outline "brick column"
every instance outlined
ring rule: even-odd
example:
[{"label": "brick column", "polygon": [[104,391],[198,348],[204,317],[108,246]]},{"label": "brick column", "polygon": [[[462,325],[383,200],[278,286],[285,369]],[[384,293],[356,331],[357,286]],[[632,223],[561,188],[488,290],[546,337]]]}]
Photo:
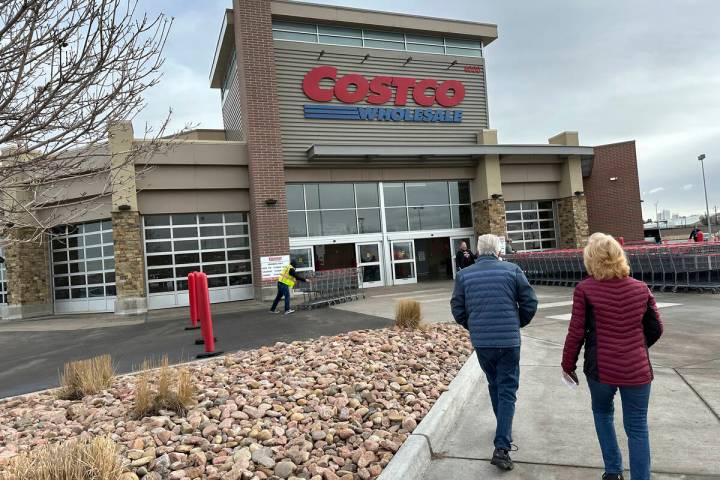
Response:
[{"label": "brick column", "polygon": [[472,203],[474,230],[476,236],[490,233],[502,237],[506,237],[506,229],[505,206],[504,200],[502,198],[498,199],[488,199]]},{"label": "brick column", "polygon": [[[588,222],[587,205],[585,197],[580,156],[570,155],[564,160],[561,171],[562,175],[559,187],[559,198],[557,202],[560,234],[559,248],[580,248],[586,244],[588,236]],[[549,139],[550,144],[574,146],[579,146],[579,136],[577,132],[565,131]]]},{"label": "brick column", "polygon": [[53,303],[50,284],[49,247],[46,235],[42,234],[39,239],[33,239],[37,231],[31,227],[24,227],[13,231],[9,236],[9,242],[4,248],[8,293],[8,305],[4,319],[8,320],[29,318],[53,314]]},{"label": "brick column", "polygon": [[138,211],[134,164],[128,153],[132,147],[133,137],[133,130],[131,122],[112,122],[108,127],[112,172],[112,207],[111,218],[112,222],[115,263],[116,293],[115,314],[141,314],[147,312],[147,299],[145,287],[144,254],[140,216]]},{"label": "brick column", "polygon": [[[2,219],[4,224],[18,225],[5,233],[4,253],[8,294],[8,305],[4,312],[3,318],[7,320],[30,318],[53,314],[53,301],[51,291],[51,283],[48,237],[36,228],[36,220],[28,213],[13,213]],[[19,187],[10,190],[9,195],[0,198],[0,202],[16,202],[21,205],[31,204],[33,197],[33,191]],[[12,149],[6,153],[9,158],[8,163],[13,162],[23,163],[28,160],[28,156],[21,155],[10,157],[14,153]],[[21,175],[14,179],[19,185],[26,179]],[[7,211],[14,211],[18,205],[12,205]]]},{"label": "brick column", "polygon": [[[500,169],[500,160],[498,155],[485,155],[484,158],[479,159],[475,177],[471,183],[474,232],[476,236],[490,233],[502,237],[506,237],[505,203],[502,197],[502,187]],[[497,145],[497,131],[493,129],[484,129],[477,133],[477,143],[485,145]]]},{"label": "brick column", "polygon": [[573,196],[559,199],[557,202],[560,232],[560,237],[559,248],[581,248],[586,244],[588,237],[588,222],[586,200],[584,196]]},{"label": "brick column", "polygon": [[[288,224],[284,170],[272,33],[271,2],[267,0],[233,0],[235,36],[242,116],[249,161],[250,222],[253,257],[253,279],[256,290],[256,298],[267,298],[274,295],[274,281],[262,282],[260,271],[260,257],[289,254]],[[276,203],[267,204],[266,200],[274,200]]]}]

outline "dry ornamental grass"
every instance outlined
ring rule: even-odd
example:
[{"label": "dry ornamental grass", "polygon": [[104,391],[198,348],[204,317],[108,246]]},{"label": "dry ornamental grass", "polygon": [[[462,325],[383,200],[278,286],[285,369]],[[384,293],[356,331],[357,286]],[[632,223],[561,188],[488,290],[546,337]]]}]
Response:
[{"label": "dry ornamental grass", "polygon": [[102,355],[90,359],[71,362],[64,365],[64,370],[60,377],[60,387],[59,397],[68,400],[77,400],[89,395],[93,395],[111,387],[115,374],[112,360],[110,355]]},{"label": "dry ornamental grass", "polygon": [[415,300],[403,299],[398,302],[396,309],[395,323],[397,327],[403,328],[416,329],[422,328],[421,323],[421,310],[420,303]]},{"label": "dry ornamental grass", "polygon": [[117,480],[122,472],[122,465],[117,444],[107,437],[97,437],[91,440],[83,438],[67,441],[63,443],[42,446],[30,452],[19,455],[12,460],[4,471],[0,473],[0,480]]},{"label": "dry ornamental grass", "polygon": [[[168,358],[165,354],[160,361],[159,367],[152,361],[144,361],[141,368],[143,371],[138,376],[135,393],[135,402],[133,406],[133,413],[136,418],[141,418],[158,414],[162,410],[170,410],[184,415],[192,403],[195,392],[190,374],[187,369],[170,368]],[[150,386],[151,372],[154,368],[157,372],[156,382],[158,391],[153,391]],[[173,375],[178,375],[174,382]],[[174,383],[176,388],[172,389]]]}]

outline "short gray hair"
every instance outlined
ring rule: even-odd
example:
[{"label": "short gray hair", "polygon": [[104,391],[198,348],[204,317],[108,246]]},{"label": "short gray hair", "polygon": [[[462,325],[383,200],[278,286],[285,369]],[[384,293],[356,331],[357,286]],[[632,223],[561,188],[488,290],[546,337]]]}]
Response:
[{"label": "short gray hair", "polygon": [[479,237],[477,243],[477,255],[497,255],[500,250],[500,240],[497,236],[490,234],[486,234]]}]

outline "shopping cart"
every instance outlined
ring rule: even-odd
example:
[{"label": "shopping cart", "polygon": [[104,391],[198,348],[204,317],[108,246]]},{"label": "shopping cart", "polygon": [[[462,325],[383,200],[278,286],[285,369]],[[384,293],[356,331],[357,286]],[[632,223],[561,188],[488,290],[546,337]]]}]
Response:
[{"label": "shopping cart", "polygon": [[317,308],[356,300],[365,296],[359,292],[362,281],[362,273],[361,269],[355,268],[345,268],[339,269],[311,272],[307,273],[306,276],[310,281],[305,283],[300,283],[294,291],[303,294],[303,301],[298,308],[307,309]]}]

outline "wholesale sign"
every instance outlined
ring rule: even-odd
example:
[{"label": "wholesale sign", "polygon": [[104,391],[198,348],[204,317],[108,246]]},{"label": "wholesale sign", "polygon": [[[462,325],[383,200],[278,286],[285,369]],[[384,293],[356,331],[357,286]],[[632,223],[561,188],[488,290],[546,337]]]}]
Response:
[{"label": "wholesale sign", "polygon": [[[455,80],[419,79],[408,77],[377,76],[371,79],[352,73],[338,77],[337,68],[330,66],[318,66],[309,71],[303,78],[302,86],[304,94],[311,100],[321,103],[304,105],[304,117],[310,119],[322,119],[405,122],[460,123],[462,119],[462,110],[452,108],[460,104],[465,96],[465,88],[462,82]],[[338,100],[346,105],[326,104],[334,100]],[[407,107],[409,99],[418,107]],[[362,105],[354,105],[362,102],[367,102]]]}]

